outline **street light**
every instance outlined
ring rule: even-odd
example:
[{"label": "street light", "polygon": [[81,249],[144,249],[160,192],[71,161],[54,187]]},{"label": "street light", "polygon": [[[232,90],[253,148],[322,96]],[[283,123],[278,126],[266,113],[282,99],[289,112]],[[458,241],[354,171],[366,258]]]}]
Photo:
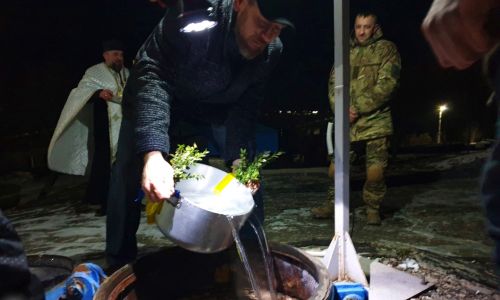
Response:
[{"label": "street light", "polygon": [[438,108],[439,115],[438,120],[438,130],[437,139],[437,143],[440,144],[442,143],[442,113],[448,109],[447,105],[440,105]]}]

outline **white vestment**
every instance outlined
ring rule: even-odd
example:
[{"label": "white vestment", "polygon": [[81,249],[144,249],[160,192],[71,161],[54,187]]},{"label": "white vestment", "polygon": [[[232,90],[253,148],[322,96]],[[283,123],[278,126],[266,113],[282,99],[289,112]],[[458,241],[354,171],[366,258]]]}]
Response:
[{"label": "white vestment", "polygon": [[[103,62],[87,69],[83,77],[76,88],[72,90],[68,98],[62,111],[48,149],[48,167],[52,170],[64,173],[76,175],[85,175],[90,164],[90,158],[93,142],[93,138],[89,134],[92,123],[92,105],[87,105],[88,101],[97,90],[104,89],[110,90],[115,96],[112,101],[107,102],[108,111],[110,142],[110,153],[111,151],[110,163],[113,163],[115,157],[122,116],[121,107],[121,92],[123,88],[120,83],[120,79],[117,73],[107,67]],[[128,78],[129,72],[126,68],[122,68],[120,74],[124,82]]]}]

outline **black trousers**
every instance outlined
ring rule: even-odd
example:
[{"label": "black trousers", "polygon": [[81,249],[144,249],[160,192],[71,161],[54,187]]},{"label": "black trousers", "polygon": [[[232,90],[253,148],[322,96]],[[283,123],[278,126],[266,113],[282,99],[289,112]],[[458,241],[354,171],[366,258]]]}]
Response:
[{"label": "black trousers", "polygon": [[100,204],[102,212],[106,212],[107,199],[111,169],[110,163],[111,151],[110,146],[109,123],[107,108],[107,104],[104,100],[100,99],[96,96],[93,96],[91,101],[93,104],[93,126],[91,134],[92,134],[94,142],[92,160],[89,180],[84,198],[84,202],[92,204]]},{"label": "black trousers", "polygon": [[135,148],[133,136],[133,128],[132,123],[123,118],[120,133],[116,160],[112,168],[108,197],[106,227],[106,256],[109,266],[113,266],[118,267],[134,260],[137,254],[137,249],[136,232],[139,225],[141,209],[141,202],[136,200],[140,186],[140,182],[142,166],[142,161],[135,152]]}]

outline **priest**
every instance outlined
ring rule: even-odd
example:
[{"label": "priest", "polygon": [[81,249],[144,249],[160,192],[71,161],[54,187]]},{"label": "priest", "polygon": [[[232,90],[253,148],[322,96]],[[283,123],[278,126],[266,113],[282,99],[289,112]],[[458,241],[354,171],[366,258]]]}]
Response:
[{"label": "priest", "polygon": [[108,40],[103,43],[103,62],[88,68],[76,88],[71,91],[62,111],[48,149],[48,166],[51,170],[72,175],[90,175],[84,201],[90,204],[100,205],[98,215],[105,215],[111,165],[115,159],[116,151],[122,116],[121,103],[123,90],[129,75],[128,69],[124,67],[123,44],[117,40]]}]

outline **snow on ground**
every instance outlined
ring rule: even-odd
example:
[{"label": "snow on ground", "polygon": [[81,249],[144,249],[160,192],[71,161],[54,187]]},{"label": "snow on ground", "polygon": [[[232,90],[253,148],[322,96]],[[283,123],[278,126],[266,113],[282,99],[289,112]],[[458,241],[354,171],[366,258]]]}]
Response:
[{"label": "snow on ground", "polygon": [[[478,151],[466,153],[439,155],[400,155],[389,165],[388,176],[401,179],[396,186],[390,184],[384,206],[382,227],[365,226],[360,188],[351,190],[351,235],[358,252],[395,267],[412,258],[419,266],[417,273],[436,282],[437,288],[423,295],[418,299],[497,299],[491,286],[495,281],[491,261],[492,244],[484,229],[484,217],[478,198],[479,187],[478,183],[479,167],[488,155],[489,151]],[[80,203],[85,189],[85,180],[80,177],[60,176],[43,202],[33,201],[36,189],[40,190],[41,183],[25,176],[18,180],[22,184],[22,194],[31,196],[17,207],[4,212],[11,219],[23,241],[28,255],[52,254],[73,257],[102,257],[105,246],[105,217],[95,216],[93,209]],[[264,170],[264,184],[266,217],[265,230],[270,240],[306,249],[323,250],[330,243],[334,233],[333,220],[316,220],[311,217],[310,208],[323,204],[327,197],[328,186],[333,182],[328,177],[325,168]],[[143,216],[138,233],[139,248],[157,248],[172,245],[154,225],[147,225]],[[9,177],[10,183],[16,183],[16,177]],[[352,176],[363,179],[362,173]],[[406,174],[418,174],[413,177]]]},{"label": "snow on ground", "polygon": [[[45,254],[66,256],[71,257],[93,253],[102,252],[105,247],[105,217],[97,217],[91,209],[87,209],[88,212],[79,212],[75,207],[81,208],[81,204],[73,201],[69,202],[64,202],[43,207],[31,208],[26,208],[22,210],[9,212],[8,215],[10,219],[15,225],[17,232],[21,237],[25,246],[28,255],[41,255]],[[154,243],[161,246],[172,245],[157,228],[155,224],[151,225],[146,224],[144,215],[141,220],[141,224],[137,234],[140,247]]]}]

